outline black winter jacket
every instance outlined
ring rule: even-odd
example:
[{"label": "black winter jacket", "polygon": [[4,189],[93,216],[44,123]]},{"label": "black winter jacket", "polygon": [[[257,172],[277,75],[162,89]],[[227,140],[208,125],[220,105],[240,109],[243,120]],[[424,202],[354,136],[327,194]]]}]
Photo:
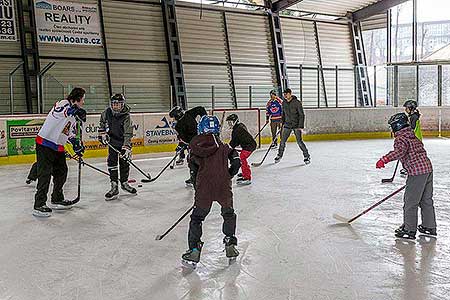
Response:
[{"label": "black winter jacket", "polygon": [[177,135],[180,142],[179,145],[188,145],[191,141],[193,137],[197,135],[197,124],[196,117],[200,116],[201,117],[207,114],[207,113],[204,107],[198,106],[186,111],[181,119],[176,122],[175,128],[174,128],[178,135]]},{"label": "black winter jacket", "polygon": [[130,114],[130,107],[125,104],[121,112],[117,113],[113,113],[112,109],[109,107],[101,114],[100,123],[100,129],[106,131],[109,136],[111,145],[120,149],[124,145],[131,148],[131,140],[133,136],[133,128],[131,119]]},{"label": "black winter jacket", "polygon": [[234,149],[234,148],[238,146],[241,146],[243,150],[249,151],[251,152],[255,151],[255,150],[257,146],[256,142],[253,138],[248,131],[246,127],[243,123],[238,123],[234,125],[232,132],[231,140],[229,146]]},{"label": "black winter jacket", "polygon": [[298,100],[296,96],[292,95],[291,101],[284,100],[282,104],[282,122],[285,128],[292,129],[303,129],[305,121],[305,116],[302,104],[302,102]]}]

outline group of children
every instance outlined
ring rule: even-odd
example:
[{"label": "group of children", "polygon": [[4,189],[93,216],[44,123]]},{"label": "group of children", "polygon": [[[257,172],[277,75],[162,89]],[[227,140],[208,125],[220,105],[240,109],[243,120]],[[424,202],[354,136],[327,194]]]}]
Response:
[{"label": "group of children", "polygon": [[[236,216],[233,206],[232,179],[242,168],[242,173],[238,175],[237,184],[242,185],[251,184],[252,176],[247,158],[256,150],[256,143],[244,124],[240,122],[237,114],[229,115],[226,120],[232,132],[230,144],[223,143],[220,138],[221,124],[216,116],[209,116],[204,107],[196,107],[186,111],[177,106],[170,110],[169,115],[176,123],[174,128],[178,135],[178,144],[176,151],[180,158],[178,163],[182,164],[185,157],[184,151],[188,149],[188,163],[190,175],[185,184],[195,187],[195,201],[189,227],[188,240],[189,250],[181,256],[184,262],[194,265],[199,261],[202,247],[202,223],[209,212],[213,201],[219,202],[224,223],[223,228],[225,249],[227,257],[237,257]],[[404,224],[396,230],[395,236],[405,238],[415,239],[416,229],[423,233],[436,235],[436,224],[432,197],[433,189],[433,175],[432,166],[421,141],[420,115],[417,109],[417,102],[410,100],[405,103],[406,114],[400,113],[390,117],[389,124],[395,136],[394,150],[382,157],[376,164],[377,168],[382,168],[388,163],[395,160],[401,161],[408,175],[404,199]],[[51,203],[56,208],[69,209],[74,203],[65,199],[62,190],[67,177],[67,169],[64,146],[69,140],[78,158],[82,157],[85,149],[80,136],[80,127],[86,119],[86,112],[83,108],[86,91],[76,87],[67,98],[56,103],[48,115],[36,139],[37,162],[33,172],[38,180],[33,215],[47,217],[51,215],[51,208],[46,206],[47,194],[51,177],[53,175],[54,185]],[[108,156],[107,163],[112,189],[104,196],[107,201],[117,199],[119,192],[118,187],[131,194],[138,193],[128,182],[131,154],[133,130],[129,108],[123,95],[117,94],[111,97],[110,106],[101,114],[98,139],[104,145],[108,147]],[[288,88],[284,94],[285,102],[279,98],[275,90],[270,92],[270,98],[266,107],[267,116],[266,121],[271,123],[272,143],[270,147],[277,147],[277,135],[281,136],[280,147],[275,162],[279,162],[282,158],[287,140],[293,130],[307,165],[311,162],[308,150],[302,140],[305,118],[302,104]],[[419,205],[422,210],[422,224],[417,227],[417,212]]]}]

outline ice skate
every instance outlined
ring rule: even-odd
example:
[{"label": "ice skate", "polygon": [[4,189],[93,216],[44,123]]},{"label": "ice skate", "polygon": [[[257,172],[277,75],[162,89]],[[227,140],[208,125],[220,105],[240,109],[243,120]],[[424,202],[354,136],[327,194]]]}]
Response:
[{"label": "ice skate", "polygon": [[35,207],[32,214],[37,217],[50,217],[52,213],[52,209],[48,207],[45,205],[44,205],[40,207]]},{"label": "ice skate", "polygon": [[111,201],[117,199],[119,195],[118,184],[118,183],[113,181],[112,183],[111,181],[111,187],[110,191],[108,191],[105,195],[105,200],[107,201]]},{"label": "ice skate", "polygon": [[182,158],[180,158],[176,160],[175,164],[178,166],[180,166],[184,164],[184,159]]},{"label": "ice skate", "polygon": [[395,231],[395,236],[398,238],[406,239],[411,240],[415,240],[415,236],[416,232],[414,231],[406,231],[404,225],[402,225],[397,229]]},{"label": "ice skate", "polygon": [[436,228],[428,228],[424,227],[421,225],[419,225],[417,229],[418,229],[419,233],[422,235],[433,237],[436,237],[437,235],[437,233]]},{"label": "ice skate", "polygon": [[237,241],[235,237],[225,237],[223,241],[225,246],[225,250],[226,256],[229,260],[229,262],[230,264],[234,262],[235,261],[237,256],[240,254],[238,250],[236,249],[236,245]]},{"label": "ice skate", "polygon": [[237,178],[243,178],[243,174],[241,173],[240,172],[237,176]]},{"label": "ice skate", "polygon": [[274,160],[275,163],[279,163],[281,161],[282,157],[283,156],[277,155]]},{"label": "ice skate", "polygon": [[26,183],[28,185],[35,181],[35,180],[27,178]]},{"label": "ice skate", "polygon": [[128,182],[121,182],[121,189],[131,194],[137,194],[137,190],[134,187],[130,186]]},{"label": "ice skate", "polygon": [[277,143],[273,143],[270,145],[270,149],[273,150],[277,149],[278,148],[278,144]]},{"label": "ice skate", "polygon": [[74,203],[72,201],[68,200],[64,200],[54,201],[52,199],[51,204],[51,208],[55,210],[67,210],[71,209]]},{"label": "ice skate", "polygon": [[304,159],[305,166],[306,165],[307,165],[311,163],[310,158],[311,157],[308,157]]},{"label": "ice skate", "polygon": [[188,268],[195,269],[197,265],[200,260],[201,251],[203,246],[203,242],[199,242],[197,248],[187,250],[182,256],[182,264],[183,266]]}]

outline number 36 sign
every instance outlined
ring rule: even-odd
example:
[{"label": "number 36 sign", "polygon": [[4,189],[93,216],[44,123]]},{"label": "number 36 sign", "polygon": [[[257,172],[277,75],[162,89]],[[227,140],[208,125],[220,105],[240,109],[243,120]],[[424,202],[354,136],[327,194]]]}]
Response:
[{"label": "number 36 sign", "polygon": [[13,0],[0,0],[0,41],[16,41],[16,30],[15,21],[14,8],[14,4]]}]

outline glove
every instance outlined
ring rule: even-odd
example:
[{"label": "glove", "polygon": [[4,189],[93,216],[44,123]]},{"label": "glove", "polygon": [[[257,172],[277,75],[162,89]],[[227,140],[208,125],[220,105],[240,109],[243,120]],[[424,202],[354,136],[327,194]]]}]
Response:
[{"label": "glove", "polygon": [[76,118],[80,119],[82,122],[86,122],[86,119],[87,113],[83,108],[79,108],[76,104],[74,104],[68,109],[67,113],[69,116],[73,116]]},{"label": "glove", "polygon": [[109,141],[110,143],[110,138],[109,136],[104,129],[99,129],[98,141],[102,144],[104,145],[108,145]]},{"label": "glove", "polygon": [[120,152],[122,157],[126,160],[130,160],[131,158],[132,151],[130,147],[125,145],[124,145],[121,150]]},{"label": "glove", "polygon": [[379,169],[384,168],[386,163],[388,163],[388,160],[384,157],[382,157],[382,158],[378,160],[376,164],[376,168]]},{"label": "glove", "polygon": [[269,123],[269,117],[266,117],[266,124]]},{"label": "glove", "polygon": [[78,157],[82,157],[85,150],[85,147],[82,142],[78,139],[74,138],[70,138],[69,141],[72,145],[73,149],[75,153]]}]

